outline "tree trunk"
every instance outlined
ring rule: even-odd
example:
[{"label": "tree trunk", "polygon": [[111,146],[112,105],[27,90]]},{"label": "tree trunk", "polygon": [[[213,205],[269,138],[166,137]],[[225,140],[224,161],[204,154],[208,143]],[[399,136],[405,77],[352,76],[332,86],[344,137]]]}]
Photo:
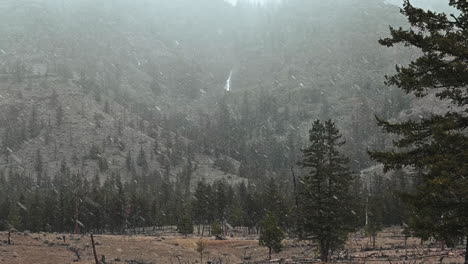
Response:
[{"label": "tree trunk", "polygon": [[465,258],[464,264],[468,264],[468,236],[467,234],[466,241],[467,239],[466,243]]},{"label": "tree trunk", "polygon": [[405,240],[404,244],[405,248],[405,259],[408,259],[407,246],[408,236],[405,235]]},{"label": "tree trunk", "polygon": [[272,249],[273,248],[269,247],[269,260],[271,260],[271,255]]},{"label": "tree trunk", "polygon": [[321,246],[320,251],[320,257],[323,262],[328,262],[328,258],[329,244],[327,241],[321,241],[320,246]]},{"label": "tree trunk", "polygon": [[375,249],[376,238],[376,234],[375,234],[371,237],[373,237],[373,242],[372,240],[373,244],[373,249]]},{"label": "tree trunk", "polygon": [[93,234],[90,234],[91,238],[92,245],[94,258],[95,259],[95,263],[98,264],[99,264],[99,260],[98,259],[96,250],[95,245]]}]

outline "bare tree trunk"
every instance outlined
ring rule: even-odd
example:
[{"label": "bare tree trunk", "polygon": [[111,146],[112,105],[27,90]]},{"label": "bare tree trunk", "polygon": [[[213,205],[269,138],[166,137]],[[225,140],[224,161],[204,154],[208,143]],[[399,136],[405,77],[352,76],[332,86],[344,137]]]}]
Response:
[{"label": "bare tree trunk", "polygon": [[8,231],[8,245],[11,245],[11,231]]},{"label": "bare tree trunk", "polygon": [[329,244],[327,241],[323,241],[323,239],[320,243],[320,257],[323,262],[328,262],[328,258]]},{"label": "bare tree trunk", "polygon": [[467,234],[466,241],[467,239],[466,243],[465,258],[464,264],[468,264],[468,236]]},{"label": "bare tree trunk", "polygon": [[271,257],[272,249],[273,248],[269,247],[269,260],[271,260]]},{"label": "bare tree trunk", "polygon": [[293,190],[295,199],[295,203],[296,215],[295,214],[296,220],[296,230],[299,239],[302,239],[303,235],[302,228],[300,225],[299,212],[299,201],[297,193],[297,190],[296,179],[293,166],[291,166],[291,169],[293,181]]},{"label": "bare tree trunk", "polygon": [[405,234],[405,243],[404,241],[405,249],[405,259],[407,259],[407,242],[408,238]]},{"label": "bare tree trunk", "polygon": [[94,257],[95,259],[95,263],[98,264],[99,264],[99,260],[98,259],[96,250],[95,245],[93,234],[90,234],[91,238],[92,245]]},{"label": "bare tree trunk", "polygon": [[74,234],[80,234],[80,227],[78,223],[78,218],[80,213],[79,210],[79,200],[77,199],[75,203],[75,212],[74,217],[75,219]]}]

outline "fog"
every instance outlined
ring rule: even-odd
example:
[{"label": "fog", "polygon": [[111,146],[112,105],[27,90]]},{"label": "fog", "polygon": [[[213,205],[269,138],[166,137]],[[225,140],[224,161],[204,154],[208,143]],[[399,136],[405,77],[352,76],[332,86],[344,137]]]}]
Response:
[{"label": "fog", "polygon": [[[244,2],[248,2],[256,4],[262,4],[274,2],[276,3],[282,0],[244,0]],[[228,2],[234,5],[236,5],[239,1],[243,1],[241,0],[225,0]]]},{"label": "fog", "polygon": [[[27,246],[53,248],[50,258],[56,263],[149,263],[180,264],[265,263],[267,258],[310,264],[318,260],[355,262],[378,257],[383,263],[424,258],[430,263],[441,256],[459,263],[467,230],[466,212],[457,209],[466,207],[466,156],[466,75],[466,12],[448,7],[448,0],[413,0],[415,6],[424,9],[408,13],[414,23],[401,13],[401,0],[0,0],[0,242],[8,263],[41,263],[48,248],[32,251]],[[459,20],[424,13],[428,10],[459,14]],[[89,242],[82,234],[95,234],[99,243]],[[443,239],[448,247],[438,248]]]}]

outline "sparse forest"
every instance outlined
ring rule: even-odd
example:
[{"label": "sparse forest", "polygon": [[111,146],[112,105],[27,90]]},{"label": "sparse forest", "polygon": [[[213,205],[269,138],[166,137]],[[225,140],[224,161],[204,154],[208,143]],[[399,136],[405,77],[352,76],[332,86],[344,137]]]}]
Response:
[{"label": "sparse forest", "polygon": [[[363,258],[359,253],[380,249],[379,256],[386,261],[399,252],[381,253],[386,245],[381,239],[388,231],[398,229],[404,239],[405,258],[408,259],[408,242],[413,246],[413,257],[417,255],[415,238],[429,255],[435,244],[468,264],[468,20],[468,3],[463,0],[404,2],[400,9],[394,1],[372,0],[317,1],[289,0],[258,3],[239,1],[235,4],[222,0],[91,1],[55,0],[4,0],[0,5],[0,191],[0,231],[8,232],[8,246],[12,232],[114,235],[138,235],[176,230],[182,238],[213,237],[217,240],[252,238],[269,253],[266,257],[273,262],[275,254],[295,259],[290,248],[303,247],[303,260],[330,262]],[[210,261],[209,250],[214,244],[201,238],[194,242],[197,262]],[[244,251],[242,263],[265,263],[251,260]],[[364,248],[357,239],[359,235],[370,239]]]}]

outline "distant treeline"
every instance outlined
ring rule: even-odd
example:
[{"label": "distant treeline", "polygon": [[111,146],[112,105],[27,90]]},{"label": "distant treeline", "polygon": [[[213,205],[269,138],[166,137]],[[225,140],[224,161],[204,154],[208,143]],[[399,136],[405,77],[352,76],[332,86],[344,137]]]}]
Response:
[{"label": "distant treeline", "polygon": [[[185,227],[195,225],[210,225],[225,222],[234,227],[242,226],[257,230],[263,218],[270,212],[277,218],[281,227],[292,235],[297,235],[307,222],[303,213],[311,202],[307,194],[311,179],[301,174],[302,170],[298,170],[295,189],[291,175],[268,179],[261,184],[250,183],[246,180],[242,183],[232,186],[224,181],[216,181],[210,184],[202,180],[191,190],[188,175],[194,165],[189,159],[186,168],[174,179],[168,174],[162,175],[157,171],[134,170],[131,166],[122,172],[129,180],[124,181],[119,173],[115,173],[103,180],[97,172],[94,177],[86,177],[82,172],[73,172],[66,162],[62,162],[59,172],[52,177],[43,172],[40,177],[33,177],[16,169],[8,167],[2,170],[0,176],[0,229],[14,228],[20,230],[59,232],[67,232],[122,233],[130,228],[136,227],[177,225],[182,233],[189,233],[193,231]],[[388,179],[376,175],[371,185],[365,184],[357,177],[346,183],[350,186],[338,191],[353,199],[351,205],[346,210],[354,215],[352,224],[357,227],[364,226],[367,221],[375,221],[376,227],[401,223],[404,211],[400,201],[393,191],[405,189],[410,184],[404,180],[402,171],[401,176]],[[335,209],[343,211],[338,202]]]}]

